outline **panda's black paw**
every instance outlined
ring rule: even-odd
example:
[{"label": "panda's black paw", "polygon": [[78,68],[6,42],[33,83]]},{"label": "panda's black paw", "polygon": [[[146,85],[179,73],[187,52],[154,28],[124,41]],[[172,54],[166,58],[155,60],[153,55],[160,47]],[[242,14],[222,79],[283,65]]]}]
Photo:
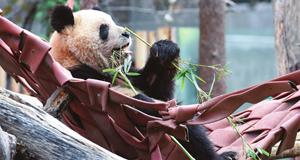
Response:
[{"label": "panda's black paw", "polygon": [[222,159],[223,160],[238,160],[238,156],[236,152],[228,151],[230,152],[224,152],[219,155]]},{"label": "panda's black paw", "polygon": [[180,49],[179,48],[177,44],[169,40],[161,40],[153,44],[151,49],[150,50],[150,58],[152,58],[158,60],[161,64],[168,65],[176,59],[179,58]]}]

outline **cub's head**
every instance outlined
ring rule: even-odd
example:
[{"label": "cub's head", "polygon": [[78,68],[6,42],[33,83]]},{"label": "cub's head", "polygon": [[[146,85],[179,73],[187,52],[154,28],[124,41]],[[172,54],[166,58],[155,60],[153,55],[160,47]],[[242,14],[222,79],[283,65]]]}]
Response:
[{"label": "cub's head", "polygon": [[90,10],[83,10],[73,13],[69,7],[62,5],[57,5],[52,12],[50,24],[55,31],[52,36],[50,42],[53,49],[49,52],[53,55],[54,59],[67,69],[71,69],[81,64],[85,64],[94,69],[100,72],[104,69],[112,67],[111,57],[114,50],[118,53],[123,53],[122,56],[114,56],[118,63],[123,62],[122,57],[131,58],[127,53],[131,53],[128,49],[131,43],[131,39],[129,33],[123,27],[117,26],[109,15],[103,12],[101,12],[99,7],[95,7]]}]

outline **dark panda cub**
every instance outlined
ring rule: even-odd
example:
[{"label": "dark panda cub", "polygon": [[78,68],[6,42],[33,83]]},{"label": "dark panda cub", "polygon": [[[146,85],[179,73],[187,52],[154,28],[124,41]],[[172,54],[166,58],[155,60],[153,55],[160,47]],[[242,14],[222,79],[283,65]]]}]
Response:
[{"label": "dark panda cub", "polygon": [[[131,42],[129,33],[125,31],[122,27],[116,26],[109,16],[100,11],[96,11],[105,17],[100,17],[92,19],[89,15],[96,16],[96,12],[87,10],[79,12],[73,15],[72,11],[68,7],[60,5],[55,8],[51,16],[51,24],[55,32],[51,42],[53,49],[52,55],[60,64],[69,70],[75,78],[79,78],[86,79],[90,78],[111,82],[114,74],[107,74],[102,72],[104,68],[102,63],[106,62],[112,54],[112,50],[118,50],[123,51],[122,48],[127,48]],[[177,44],[169,40],[161,40],[153,44],[150,50],[150,54],[145,66],[141,69],[131,67],[130,72],[140,73],[140,76],[130,76],[128,77],[132,84],[142,92],[132,97],[149,102],[154,102],[153,98],[158,100],[167,101],[172,99],[175,83],[173,79],[177,73],[177,69],[173,66],[172,62],[179,58],[180,49]],[[201,126],[188,126],[190,142],[180,141],[183,145],[193,157],[199,160],[237,160],[237,154],[234,152],[225,152],[220,155],[216,153],[212,144],[205,133],[205,128]],[[160,116],[158,112],[152,110],[140,109],[142,111],[154,116]],[[86,28],[93,33],[81,33]],[[97,21],[97,23],[87,23],[87,21]],[[99,7],[94,7],[93,10],[99,10]],[[125,54],[125,58],[128,58],[129,54]],[[90,26],[84,26],[87,24],[94,24]],[[99,60],[94,58],[99,56]],[[64,60],[64,58],[69,58],[69,60]],[[75,37],[79,35],[83,37]],[[127,50],[123,52],[129,52]],[[92,50],[88,49],[95,48]]]}]

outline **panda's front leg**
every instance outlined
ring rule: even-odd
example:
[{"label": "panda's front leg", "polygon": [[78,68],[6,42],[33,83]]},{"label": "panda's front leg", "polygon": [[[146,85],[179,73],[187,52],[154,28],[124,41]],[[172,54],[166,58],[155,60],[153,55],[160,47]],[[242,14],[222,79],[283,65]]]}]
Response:
[{"label": "panda's front leg", "polygon": [[180,50],[177,44],[169,40],[160,40],[152,45],[152,47],[150,50],[150,55],[147,61],[145,67],[140,70],[134,70],[141,75],[134,77],[130,77],[132,84],[139,89],[143,91],[147,96],[160,100],[167,101],[173,98],[173,93],[175,84],[173,80],[174,77],[177,73],[177,69],[172,63],[172,62],[176,63],[175,60],[180,58],[179,57]]}]

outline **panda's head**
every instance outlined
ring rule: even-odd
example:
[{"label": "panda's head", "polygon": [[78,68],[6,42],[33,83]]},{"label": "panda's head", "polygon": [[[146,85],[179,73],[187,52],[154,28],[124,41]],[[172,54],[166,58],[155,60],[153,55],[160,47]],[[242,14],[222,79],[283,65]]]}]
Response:
[{"label": "panda's head", "polygon": [[76,65],[85,64],[98,71],[101,71],[106,68],[112,67],[111,58],[114,50],[118,53],[123,53],[122,56],[115,56],[115,60],[119,63],[123,62],[122,58],[131,58],[128,53],[132,53],[128,49],[131,43],[131,39],[129,33],[123,27],[117,26],[109,15],[103,12],[101,12],[99,6],[89,10],[83,10],[73,13],[69,7],[62,5],[57,5],[52,12],[50,24],[55,31],[52,36],[50,42],[52,46],[51,54],[53,55],[56,60],[69,70]]}]

